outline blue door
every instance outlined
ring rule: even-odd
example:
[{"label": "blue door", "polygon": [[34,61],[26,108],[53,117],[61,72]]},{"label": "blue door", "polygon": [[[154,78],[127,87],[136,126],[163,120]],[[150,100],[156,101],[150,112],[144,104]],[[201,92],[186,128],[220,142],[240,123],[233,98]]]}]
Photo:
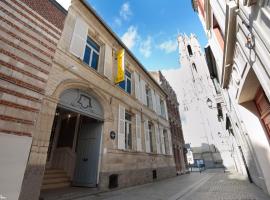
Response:
[{"label": "blue door", "polygon": [[73,180],[73,185],[76,186],[92,187],[96,187],[97,183],[98,165],[99,161],[100,141],[101,137],[102,123],[90,121],[91,120],[84,118],[82,121],[78,139],[77,148],[77,152],[76,154],[77,158],[75,172]]}]

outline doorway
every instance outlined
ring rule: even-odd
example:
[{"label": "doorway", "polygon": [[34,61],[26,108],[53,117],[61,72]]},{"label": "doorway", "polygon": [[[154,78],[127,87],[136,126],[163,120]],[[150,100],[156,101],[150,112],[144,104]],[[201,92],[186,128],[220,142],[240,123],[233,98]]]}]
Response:
[{"label": "doorway", "polygon": [[99,157],[100,153],[101,136],[103,123],[102,121],[62,107],[59,105],[56,110],[55,118],[53,123],[48,151],[46,167],[45,173],[43,181],[42,189],[52,189],[69,186],[96,187],[98,180]]}]

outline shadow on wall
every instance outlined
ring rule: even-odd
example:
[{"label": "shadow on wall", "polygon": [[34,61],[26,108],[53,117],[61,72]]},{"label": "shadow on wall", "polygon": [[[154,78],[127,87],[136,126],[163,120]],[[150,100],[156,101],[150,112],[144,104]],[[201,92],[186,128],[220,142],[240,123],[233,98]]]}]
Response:
[{"label": "shadow on wall", "polygon": [[210,144],[202,143],[200,147],[193,147],[191,148],[193,155],[193,159],[196,160],[203,160],[205,165],[205,168],[224,168],[223,162],[220,151],[218,149],[214,144]]}]

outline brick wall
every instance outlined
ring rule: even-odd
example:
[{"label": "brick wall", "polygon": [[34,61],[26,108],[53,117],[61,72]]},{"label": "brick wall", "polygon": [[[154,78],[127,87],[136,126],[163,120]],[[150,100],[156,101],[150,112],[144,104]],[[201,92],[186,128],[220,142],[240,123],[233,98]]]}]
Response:
[{"label": "brick wall", "polygon": [[33,1],[21,0],[2,0],[0,3],[0,10],[1,14],[0,19],[0,67],[0,91],[1,95],[0,102],[0,107],[1,111],[0,116],[1,127],[0,132],[8,134],[27,136],[32,136],[33,130],[37,116],[39,112],[47,81],[50,71],[57,43],[60,37],[64,22],[65,16],[64,12],[58,8],[50,0],[37,0]]}]

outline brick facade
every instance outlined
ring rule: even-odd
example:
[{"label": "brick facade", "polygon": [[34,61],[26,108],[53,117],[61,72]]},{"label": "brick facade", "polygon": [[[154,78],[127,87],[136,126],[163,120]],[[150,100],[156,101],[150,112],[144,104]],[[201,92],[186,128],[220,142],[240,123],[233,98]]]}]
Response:
[{"label": "brick facade", "polygon": [[[65,10],[58,6],[56,2],[49,0],[37,0],[33,1],[21,0],[2,0],[0,3],[0,10],[1,14],[0,19],[0,89],[0,111],[1,109],[0,122],[1,126],[0,131],[3,137],[18,141],[24,141],[26,136],[28,141],[33,141],[34,136],[34,130],[37,124],[37,118],[40,113],[41,106],[44,98],[45,90],[47,86],[47,82],[52,65],[52,60],[54,56],[57,44],[60,38],[66,14]],[[29,168],[32,164],[29,160],[24,177],[23,185],[27,185]],[[7,195],[11,199],[18,199],[18,191]],[[14,166],[1,166],[10,170],[12,180],[13,171]],[[37,151],[33,149],[40,149],[34,141],[30,152]],[[29,147],[25,146],[22,151],[29,151]],[[15,179],[23,179],[18,174]],[[28,199],[22,195],[21,195],[20,199]],[[9,187],[17,188],[17,184]],[[19,157],[21,152],[19,151],[17,155]],[[26,189],[22,186],[21,191]]]},{"label": "brick facade", "polygon": [[176,165],[176,169],[178,173],[184,173],[186,164],[186,157],[184,152],[184,148],[185,142],[184,140],[182,128],[180,115],[179,110],[179,105],[175,91],[172,88],[169,83],[160,71],[158,72],[151,72],[152,76],[158,81],[165,92],[166,92],[167,96],[166,100],[168,115],[172,137],[172,141],[174,158]]}]

